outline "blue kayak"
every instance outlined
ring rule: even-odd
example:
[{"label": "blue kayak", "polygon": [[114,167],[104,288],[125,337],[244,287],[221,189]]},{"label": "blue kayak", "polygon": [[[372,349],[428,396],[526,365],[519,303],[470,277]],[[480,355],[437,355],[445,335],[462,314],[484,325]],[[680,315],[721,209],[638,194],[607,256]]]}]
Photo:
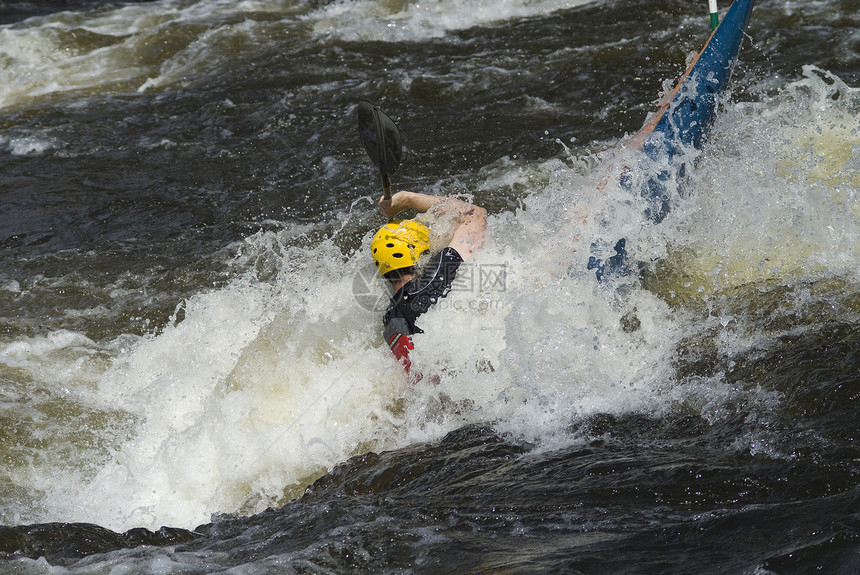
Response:
[{"label": "blue kayak", "polygon": [[[716,115],[719,96],[727,87],[751,13],[754,0],[735,0],[722,21],[709,38],[704,47],[668,96],[668,101],[653,115],[626,147],[640,147],[649,159],[669,166],[646,178],[638,192],[650,203],[644,218],[658,224],[669,213],[669,201],[665,185],[670,179],[682,177],[685,170],[684,149],[700,149]],[[624,269],[626,255],[624,238],[615,245],[616,254],[603,262],[591,256],[587,268],[596,270],[599,281],[605,274]],[[622,177],[622,184],[632,188],[631,178],[628,174]]]},{"label": "blue kayak", "polygon": [[640,130],[640,134],[649,134],[643,147],[650,157],[654,158],[662,154],[668,154],[670,158],[676,155],[682,146],[692,146],[699,149],[707,132],[715,119],[718,97],[727,87],[753,6],[753,0],[735,0],[724,19],[714,31],[702,50],[673,90],[671,100]]}]

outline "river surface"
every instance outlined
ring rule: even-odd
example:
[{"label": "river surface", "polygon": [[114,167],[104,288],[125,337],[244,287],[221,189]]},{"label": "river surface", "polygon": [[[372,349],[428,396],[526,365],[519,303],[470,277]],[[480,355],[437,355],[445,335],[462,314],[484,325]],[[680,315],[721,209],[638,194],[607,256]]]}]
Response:
[{"label": "river surface", "polygon": [[[0,574],[232,573],[601,573],[860,574],[860,148],[860,11],[855,0],[758,0],[731,84],[707,142],[669,195],[671,211],[659,225],[643,219],[643,200],[606,176],[617,164],[641,166],[645,160],[625,146],[709,35],[707,3],[682,0],[160,0],[148,2],[65,1],[0,3]],[[382,185],[356,134],[356,106],[364,98],[379,104],[399,125],[405,149],[394,187],[469,198],[490,211],[486,247],[465,269],[450,296],[423,318],[413,359],[422,381],[408,382],[381,337],[382,292],[367,253],[373,231],[384,222],[375,207]],[[623,237],[636,272],[599,283],[587,259],[608,257]]]}]

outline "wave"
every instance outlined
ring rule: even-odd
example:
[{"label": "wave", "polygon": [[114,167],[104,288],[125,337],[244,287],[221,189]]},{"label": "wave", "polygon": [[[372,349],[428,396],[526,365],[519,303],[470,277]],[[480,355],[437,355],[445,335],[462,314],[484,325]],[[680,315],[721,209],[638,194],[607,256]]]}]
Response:
[{"label": "wave", "polygon": [[594,0],[503,0],[499,1],[473,0],[454,2],[447,0],[381,2],[377,0],[339,0],[307,15],[305,19],[312,24],[316,34],[325,35],[347,41],[405,42],[423,41],[444,36],[452,32],[504,21],[538,16],[587,4]]},{"label": "wave", "polygon": [[168,89],[201,82],[227,68],[266,51],[291,51],[326,38],[336,38],[341,41],[369,40],[395,42],[437,38],[456,30],[517,18],[535,16],[585,3],[571,0],[545,0],[538,2],[507,0],[503,3],[472,0],[466,10],[461,1],[437,0],[430,2],[389,2],[380,0],[338,1],[318,9],[313,2],[284,3],[271,0],[228,2],[221,0],[200,0],[193,2],[162,0],[111,8],[77,12],[65,11],[0,27],[0,109],[55,102],[66,95],[84,97],[129,94]]}]

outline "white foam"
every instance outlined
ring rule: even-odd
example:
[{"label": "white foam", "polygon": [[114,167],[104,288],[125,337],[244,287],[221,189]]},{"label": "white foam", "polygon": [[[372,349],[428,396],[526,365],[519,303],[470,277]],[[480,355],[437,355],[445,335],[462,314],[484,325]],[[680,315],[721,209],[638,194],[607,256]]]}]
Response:
[{"label": "white foam", "polygon": [[295,9],[274,1],[227,2],[223,0],[201,0],[189,3],[172,0],[163,0],[89,12],[62,12],[0,28],[0,108],[25,104],[33,100],[67,92],[102,93],[117,91],[125,93],[163,86],[189,76],[217,70],[224,60],[235,57],[236,46],[243,45],[253,49],[258,40],[266,41],[265,24],[254,19],[254,14],[277,12],[291,18]]},{"label": "white foam", "polygon": [[670,216],[670,227],[679,230],[671,241],[697,255],[687,262],[687,274],[700,283],[691,287],[709,292],[763,280],[791,281],[792,277],[856,276],[860,211],[857,191],[860,187],[860,120],[855,113],[860,91],[813,67],[804,67],[805,78],[787,86],[776,96],[757,102],[734,105],[719,117],[712,136],[711,153],[718,160],[704,162],[697,171],[693,198]]},{"label": "white foam", "polygon": [[8,367],[30,373],[35,380],[48,383],[51,387],[68,389],[89,388],[98,380],[105,366],[105,350],[83,334],[68,330],[56,330],[46,335],[26,338],[8,343],[0,346],[0,363]]},{"label": "white foam", "polygon": [[[298,489],[357,450],[389,445],[391,434],[384,431],[398,420],[389,409],[402,378],[397,377],[386,351],[379,347],[377,327],[351,296],[351,275],[344,276],[343,259],[330,244],[310,254],[293,247],[284,254],[283,280],[274,285],[243,278],[223,289],[197,295],[186,303],[183,321],[144,341],[119,358],[99,383],[99,397],[105,404],[126,410],[141,422],[134,439],[125,444],[83,489],[73,482],[49,487],[48,504],[55,519],[86,520],[119,529],[135,525],[154,527],[164,524],[190,526],[208,521],[212,513],[220,511],[259,511],[298,493],[285,493],[285,489]],[[306,268],[325,251],[330,263],[312,271]],[[249,238],[249,243],[272,244],[272,233]],[[320,295],[317,280],[327,287]]]},{"label": "white foam", "polygon": [[421,40],[442,37],[451,32],[503,21],[537,16],[585,4],[592,0],[429,0],[415,1],[387,2],[376,0],[338,0],[304,17],[313,24],[315,34],[326,35],[349,41],[373,41],[396,42]]}]

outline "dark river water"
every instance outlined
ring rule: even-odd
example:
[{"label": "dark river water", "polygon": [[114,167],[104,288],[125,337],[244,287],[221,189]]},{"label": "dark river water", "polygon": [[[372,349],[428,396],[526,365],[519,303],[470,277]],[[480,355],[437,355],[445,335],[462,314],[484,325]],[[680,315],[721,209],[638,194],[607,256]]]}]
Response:
[{"label": "dark river water", "polygon": [[[643,220],[641,200],[605,174],[643,160],[621,143],[638,129],[710,33],[706,3],[681,0],[161,0],[149,2],[66,1],[0,3],[0,573],[116,574],[123,573],[602,573],[860,574],[860,163],[860,10],[855,0],[758,0],[732,81],[705,146],[670,197],[671,211],[659,225]],[[467,198],[489,209],[488,241],[449,297],[423,318],[412,363],[428,377],[410,384],[381,338],[381,286],[367,254],[372,232],[384,222],[375,207],[382,185],[356,134],[356,106],[364,98],[378,103],[399,125],[405,149],[394,187]],[[622,236],[638,273],[598,284],[587,258],[607,256]]]}]

